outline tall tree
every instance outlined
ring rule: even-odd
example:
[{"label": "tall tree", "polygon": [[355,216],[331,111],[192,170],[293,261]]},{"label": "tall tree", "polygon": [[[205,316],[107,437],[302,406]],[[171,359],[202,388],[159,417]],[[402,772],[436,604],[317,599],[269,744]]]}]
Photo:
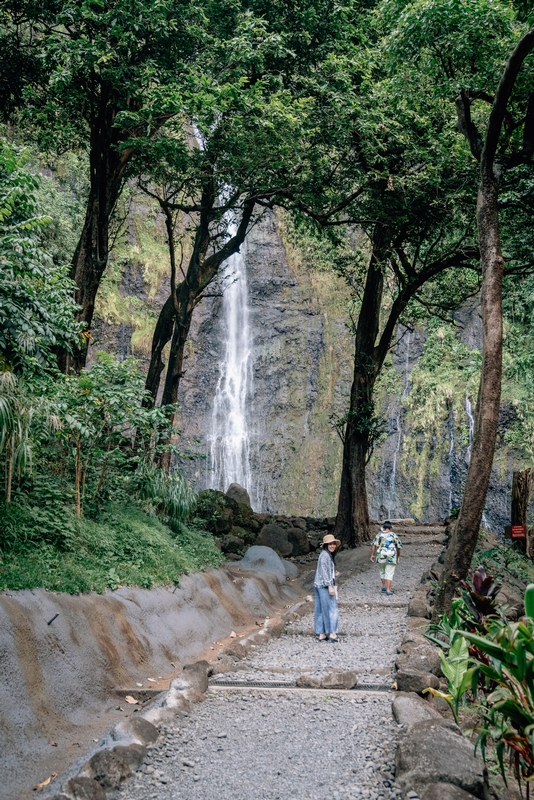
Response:
[{"label": "tall tree", "polygon": [[436,602],[436,614],[449,607],[457,587],[467,574],[477,541],[493,462],[500,406],[503,332],[502,317],[502,285],[505,268],[499,222],[499,192],[504,184],[513,195],[517,181],[514,170],[530,162],[534,153],[534,81],[528,68],[521,73],[521,67],[534,46],[534,34],[523,20],[523,7],[496,2],[456,0],[450,7],[432,0],[405,6],[393,0],[385,6],[396,18],[391,37],[393,60],[401,57],[407,70],[414,64],[418,73],[425,75],[432,94],[445,99],[473,158],[479,166],[476,218],[482,275],[481,305],[483,322],[482,366],[476,412],[474,438],[462,505],[449,548]]},{"label": "tall tree", "polygon": [[[474,210],[474,190],[469,199],[468,187],[473,185],[474,172],[469,165],[457,169],[454,133],[445,123],[440,102],[425,102],[425,92],[409,93],[400,78],[391,79],[387,73],[386,49],[378,38],[365,51],[365,65],[359,60],[359,74],[351,73],[358,88],[351,106],[340,105],[336,117],[338,128],[332,140],[331,158],[335,165],[338,191],[351,191],[351,203],[338,214],[326,213],[323,208],[297,201],[296,206],[323,226],[358,225],[367,235],[370,250],[367,268],[362,276],[358,317],[355,327],[354,373],[348,410],[340,425],[343,441],[343,463],[335,534],[350,546],[369,540],[369,519],[366,482],[366,465],[380,427],[374,405],[375,384],[393,342],[398,323],[408,321],[416,308],[440,307],[440,301],[429,296],[431,284],[438,282],[443,272],[452,269],[473,272],[476,268],[477,249],[474,234],[474,221],[468,209]],[[465,283],[468,294],[473,288],[473,280],[458,281],[459,291]]]},{"label": "tall tree", "polygon": [[[18,51],[38,67],[26,70],[28,84],[12,100],[24,100],[23,116],[44,147],[57,148],[78,147],[88,151],[90,184],[84,223],[72,261],[71,276],[76,285],[76,300],[79,305],[78,320],[86,325],[85,343],[71,360],[71,366],[78,370],[84,365],[97,292],[108,261],[110,222],[123,186],[127,168],[136,149],[138,137],[154,134],[168,118],[182,110],[181,90],[192,77],[194,65],[203,38],[201,9],[189,0],[159,0],[151,4],[141,0],[108,0],[100,4],[85,0],[46,0],[41,3],[7,0],[3,15],[4,35],[0,40],[0,46],[7,47],[17,37]],[[69,356],[64,352],[64,367]]]},{"label": "tall tree", "polygon": [[[221,37],[212,55],[211,83],[206,83],[209,102],[187,106],[188,127],[170,120],[154,139],[146,142],[144,178],[140,181],[146,192],[157,199],[165,220],[171,268],[171,294],[162,308],[154,334],[146,386],[155,403],[164,366],[163,351],[169,340],[171,344],[162,403],[176,402],[181,375],[184,349],[194,309],[229,257],[236,252],[263,209],[307,192],[326,196],[336,178],[323,167],[330,148],[322,125],[334,115],[338,98],[332,91],[326,100],[321,83],[342,79],[349,54],[355,49],[349,33],[354,29],[345,12],[320,2],[302,3],[315,13],[309,18],[303,17],[301,29],[297,28],[292,5],[281,5],[274,15],[268,4],[256,3],[256,15],[236,13],[228,40]],[[187,258],[182,250],[178,261],[175,237],[188,237]],[[311,49],[302,44],[313,36],[317,47]],[[350,196],[339,207],[350,204]],[[312,186],[311,175],[318,186]]]},{"label": "tall tree", "polygon": [[[520,71],[526,58],[534,49],[534,27],[521,37],[509,58],[494,96],[481,151],[479,147],[481,139],[475,126],[468,117],[464,130],[470,141],[473,154],[480,159],[480,181],[477,204],[477,224],[483,277],[481,305],[483,326],[482,367],[477,405],[472,451],[461,509],[449,545],[436,599],[436,614],[450,609],[455,592],[468,573],[478,538],[489,482],[496,440],[500,406],[502,369],[503,326],[502,322],[502,289],[504,266],[499,223],[499,178],[501,170],[500,157],[507,155],[508,166],[513,166],[532,159],[534,152],[534,80],[528,96],[526,112],[518,125],[523,131],[521,148],[510,154],[499,152],[499,144],[511,97]],[[470,107],[462,97],[462,106],[466,113]]]}]

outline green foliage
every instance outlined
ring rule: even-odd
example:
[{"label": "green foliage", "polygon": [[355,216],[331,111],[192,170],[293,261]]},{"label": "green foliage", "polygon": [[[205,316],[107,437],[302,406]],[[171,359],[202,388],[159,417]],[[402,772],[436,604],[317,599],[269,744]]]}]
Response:
[{"label": "green foliage", "polygon": [[458,714],[460,703],[465,694],[472,686],[475,673],[474,668],[469,668],[469,655],[467,643],[461,636],[456,636],[452,643],[447,656],[440,650],[441,667],[443,674],[448,682],[449,693],[444,693],[431,688],[426,689],[425,692],[441,697],[449,703],[456,722],[458,723]]},{"label": "green foliage", "polygon": [[195,496],[189,484],[180,472],[176,471],[170,475],[163,470],[145,462],[141,462],[135,474],[135,479],[138,483],[138,493],[141,500],[147,502],[155,509],[159,516],[166,517],[170,523],[179,523],[187,517],[195,501]]},{"label": "green foliage", "polygon": [[44,367],[53,361],[52,347],[61,346],[70,347],[78,338],[79,328],[73,320],[76,307],[72,298],[73,283],[68,279],[64,265],[56,266],[42,246],[43,230],[50,219],[41,214],[37,200],[38,178],[32,175],[27,168],[28,152],[18,150],[4,140],[0,140],[0,365],[3,370],[9,369],[19,373]]},{"label": "green foliage", "polygon": [[462,636],[470,643],[477,670],[484,678],[489,689],[483,708],[485,723],[479,731],[477,742],[485,758],[488,740],[494,742],[503,777],[506,783],[506,775],[504,759],[507,753],[513,765],[515,777],[520,783],[523,778],[528,781],[534,774],[534,751],[533,746],[534,720],[534,620],[528,617],[524,621],[503,625],[497,622],[490,625],[486,637],[463,631]]},{"label": "green foliage", "polygon": [[525,615],[533,619],[534,619],[534,584],[529,584],[525,592],[525,599],[524,597],[525,605]]},{"label": "green foliage", "polygon": [[0,549],[0,591],[7,589],[17,590],[41,587],[51,590],[73,593],[89,591],[104,592],[107,588],[115,589],[122,585],[131,585],[149,588],[153,585],[177,585],[182,575],[191,571],[218,566],[222,559],[220,552],[214,547],[212,537],[184,529],[178,536],[157,519],[148,516],[135,507],[125,508],[111,506],[95,520],[78,520],[70,510],[56,502],[47,509],[13,503],[5,516],[0,509],[0,535],[4,542],[9,535],[9,547]]},{"label": "green foliage", "polygon": [[237,503],[229,498],[221,492],[207,489],[199,492],[197,496],[188,518],[188,523],[195,529],[203,529],[215,534],[226,532],[231,528],[229,521],[232,509],[237,508]]},{"label": "green foliage", "polygon": [[476,623],[472,617],[463,597],[455,597],[452,602],[452,608],[450,614],[444,613],[437,620],[433,620],[429,625],[425,633],[425,637],[431,642],[447,652],[457,637],[458,631],[465,630],[472,630]]}]

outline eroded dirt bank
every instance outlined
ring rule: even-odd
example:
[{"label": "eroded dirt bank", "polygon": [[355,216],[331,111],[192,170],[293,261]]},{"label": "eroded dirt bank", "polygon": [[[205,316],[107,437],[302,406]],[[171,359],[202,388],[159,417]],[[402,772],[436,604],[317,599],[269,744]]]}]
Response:
[{"label": "eroded dirt bank", "polygon": [[0,748],[2,764],[1,799],[8,800],[30,796],[32,787],[55,772],[60,773],[73,761],[81,756],[112,723],[133,710],[122,700],[128,689],[141,692],[167,688],[169,680],[187,663],[210,653],[210,645],[227,637],[233,629],[237,633],[299,598],[299,581],[289,584],[268,573],[249,571],[235,564],[220,569],[184,577],[179,588],[134,589],[124,588],[106,594],[73,596],[40,590],[0,593]]}]

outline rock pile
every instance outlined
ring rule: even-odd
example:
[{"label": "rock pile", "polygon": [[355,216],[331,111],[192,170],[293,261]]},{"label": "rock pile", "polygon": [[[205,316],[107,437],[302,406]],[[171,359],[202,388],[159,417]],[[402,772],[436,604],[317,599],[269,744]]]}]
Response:
[{"label": "rock pile", "polygon": [[197,527],[201,527],[213,534],[217,545],[232,560],[237,560],[249,546],[255,545],[270,547],[275,550],[283,557],[304,557],[319,546],[324,535],[333,530],[336,518],[291,517],[253,512],[246,490],[237,484],[232,484],[226,494],[215,490],[206,490],[199,493],[196,505],[189,520]]}]

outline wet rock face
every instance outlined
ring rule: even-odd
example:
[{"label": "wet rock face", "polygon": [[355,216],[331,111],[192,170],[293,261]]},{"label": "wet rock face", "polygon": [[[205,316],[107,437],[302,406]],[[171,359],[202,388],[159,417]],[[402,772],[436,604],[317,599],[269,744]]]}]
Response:
[{"label": "wet rock face", "polygon": [[[336,510],[341,462],[341,444],[329,416],[340,417],[346,412],[352,377],[353,340],[346,326],[347,292],[334,276],[321,274],[297,262],[292,251],[286,252],[274,214],[266,214],[250,233],[245,248],[250,315],[252,392],[247,404],[253,486],[246,486],[253,510],[273,514],[331,516]],[[406,456],[406,445],[411,436],[403,401],[425,341],[425,331],[398,329],[392,362],[402,391],[378,396],[377,412],[386,420],[387,438],[376,450],[368,469],[368,491],[371,518],[416,517],[427,522],[442,519],[460,503],[468,465],[467,443],[457,435],[452,452],[447,452],[449,438],[454,432],[454,419],[450,414],[435,440],[427,442],[421,437],[414,443],[418,452],[426,451],[423,467]],[[182,466],[197,490],[212,486],[209,460],[213,402],[225,349],[221,289],[231,281],[230,267],[221,283],[210,288],[209,294],[195,310],[190,338],[186,346],[183,377],[180,390],[182,447],[208,457],[204,460],[183,461]],[[509,493],[514,463],[502,453],[493,470],[484,521],[494,530],[500,530],[509,520]],[[140,299],[156,316],[168,294],[168,275],[163,274],[156,291],[145,283],[143,265],[134,261],[125,262],[118,295]],[[92,351],[107,349],[117,352],[121,360],[131,354],[133,329],[129,318],[116,325],[96,319]],[[470,350],[481,346],[481,320],[477,303],[460,308],[455,314],[462,341]],[[502,409],[500,431],[505,430],[513,410]],[[422,498],[421,508],[415,514],[413,506],[416,495]],[[148,355],[135,351],[145,368]],[[129,231],[129,243],[135,245],[135,230]],[[458,423],[468,427],[467,416]],[[218,486],[219,491],[227,491],[229,486]]]},{"label": "wet rock face", "polygon": [[[251,329],[253,333],[251,366],[253,379],[249,413],[250,459],[255,485],[247,487],[253,510],[275,513],[323,514],[334,510],[341,459],[340,441],[327,420],[331,411],[342,413],[350,384],[350,359],[343,361],[345,325],[340,313],[338,319],[326,320],[317,297],[307,281],[298,279],[289,266],[273,215],[268,215],[253,229],[247,240],[246,257]],[[221,297],[206,299],[197,310],[193,325],[179,401],[182,407],[180,424],[192,448],[208,456],[207,462],[183,462],[183,468],[200,489],[210,484],[209,465],[209,435],[211,428],[212,401],[219,376],[219,365],[223,358]]]}]

